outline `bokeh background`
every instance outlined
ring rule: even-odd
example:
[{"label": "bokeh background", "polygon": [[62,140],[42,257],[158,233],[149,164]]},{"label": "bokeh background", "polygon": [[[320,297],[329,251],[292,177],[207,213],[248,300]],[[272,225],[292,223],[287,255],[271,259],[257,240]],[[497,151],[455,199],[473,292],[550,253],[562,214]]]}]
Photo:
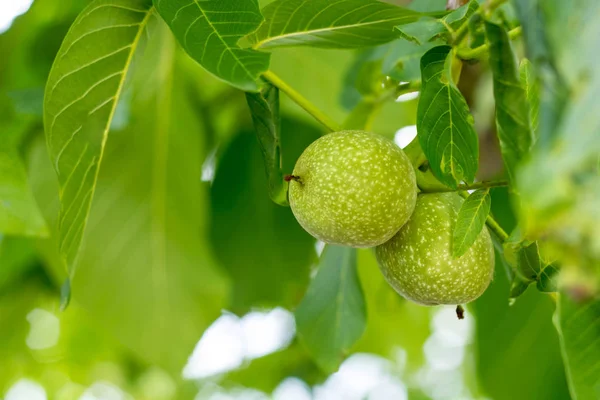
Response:
[{"label": "bokeh background", "polygon": [[[151,24],[150,37],[136,57],[111,132],[100,177],[81,258],[72,285],[73,298],[67,310],[60,312],[61,288],[66,277],[52,235],[58,212],[58,186],[45,146],[42,121],[43,90],[53,59],[72,21],[89,1],[85,0],[0,0],[0,140],[16,140],[32,192],[49,229],[49,238],[19,237],[0,233],[0,398],[7,400],[126,400],[208,399],[212,400],[407,399],[569,399],[555,328],[552,324],[553,299],[531,288],[511,306],[507,303],[509,284],[498,259],[493,284],[482,297],[467,307],[466,320],[457,321],[453,307],[424,308],[401,299],[385,282],[370,250],[359,250],[358,269],[367,304],[367,330],[335,373],[320,371],[296,337],[293,312],[306,290],[322,247],[300,228],[289,210],[270,202],[261,156],[243,94],[208,75],[180,50],[169,32],[158,18]],[[271,69],[335,119],[343,122],[351,104],[362,96],[355,88],[357,60],[363,59],[360,52],[294,48],[275,51]],[[482,65],[465,65],[460,85],[472,109],[482,145],[480,179],[497,177],[501,164],[494,132],[491,74]],[[284,169],[289,172],[303,149],[325,131],[282,94],[282,142]],[[404,147],[415,135],[416,94],[408,94],[384,105],[372,128]],[[516,224],[504,189],[493,189],[493,214],[508,232]],[[407,6],[420,9],[444,8],[446,1],[416,0]],[[167,245],[156,250],[156,237]],[[161,102],[171,99],[168,109]]]}]

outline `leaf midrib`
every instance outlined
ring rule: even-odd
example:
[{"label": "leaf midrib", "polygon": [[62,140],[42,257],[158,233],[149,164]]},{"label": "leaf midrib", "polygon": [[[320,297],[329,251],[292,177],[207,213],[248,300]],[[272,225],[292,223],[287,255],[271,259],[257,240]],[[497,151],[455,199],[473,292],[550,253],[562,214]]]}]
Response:
[{"label": "leaf midrib", "polygon": [[[462,236],[462,240],[459,247],[456,248],[459,249],[464,245],[467,234],[471,229],[473,225],[473,223],[478,216],[479,211],[481,208],[486,199],[489,192],[489,190],[486,190],[483,194],[480,200],[477,205],[475,212],[473,215],[473,218],[470,219],[469,224],[466,230],[464,235]],[[458,251],[457,254],[455,255],[458,255]]]},{"label": "leaf midrib", "polygon": [[[85,219],[81,222],[82,228],[82,236],[87,224],[98,180],[101,163],[102,162],[108,136],[108,132],[117,107],[118,101],[121,95],[129,68],[134,54],[139,44],[139,41],[154,10],[154,6],[151,6],[142,20],[138,31],[132,42],[130,51],[126,60],[124,69],[117,88],[113,105],[112,106],[102,136],[102,142],[100,148],[100,153],[98,157],[96,169],[92,183],[90,198],[87,205]],[[73,278],[75,273],[77,263],[73,261],[70,277]],[[61,189],[61,202],[64,193]],[[67,254],[63,253],[62,255],[66,260]]]},{"label": "leaf midrib", "polygon": [[397,17],[395,18],[372,21],[365,23],[345,25],[315,29],[303,31],[288,33],[270,37],[256,43],[251,47],[254,49],[258,49],[264,47],[264,44],[271,42],[276,41],[282,40],[286,38],[299,36],[306,35],[312,35],[316,33],[332,31],[343,29],[347,29],[355,27],[361,27],[376,24],[387,22],[395,21],[399,21],[408,17],[404,16],[402,17]]}]

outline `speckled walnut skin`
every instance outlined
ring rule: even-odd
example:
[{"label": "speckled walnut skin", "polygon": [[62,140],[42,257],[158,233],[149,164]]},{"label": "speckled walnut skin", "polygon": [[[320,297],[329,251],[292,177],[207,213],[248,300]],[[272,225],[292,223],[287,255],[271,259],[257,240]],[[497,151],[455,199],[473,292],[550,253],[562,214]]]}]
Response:
[{"label": "speckled walnut skin", "polygon": [[483,229],[470,249],[461,258],[453,258],[451,248],[452,235],[458,212],[463,201],[457,193],[440,193],[418,195],[417,203],[413,214],[408,222],[391,240],[376,248],[376,255],[381,269],[386,279],[395,290],[406,298],[422,305],[463,304],[474,300],[484,292],[491,282],[494,271],[494,253],[492,241],[487,228]]},{"label": "speckled walnut skin", "polygon": [[303,153],[296,163],[293,174],[297,179],[289,182],[289,200],[292,211],[302,227],[312,235],[326,243],[357,247],[374,247],[389,240],[407,221],[415,207],[417,190],[415,174],[408,158],[395,143],[379,135],[362,131],[341,131],[326,135],[312,143]]}]

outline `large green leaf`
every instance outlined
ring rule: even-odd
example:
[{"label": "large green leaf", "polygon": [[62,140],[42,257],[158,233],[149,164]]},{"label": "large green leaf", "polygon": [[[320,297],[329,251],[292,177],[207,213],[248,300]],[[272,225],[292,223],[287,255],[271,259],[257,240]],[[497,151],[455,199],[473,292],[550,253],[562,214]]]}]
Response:
[{"label": "large green leaf", "polygon": [[533,131],[530,121],[528,99],[527,94],[521,84],[515,56],[507,33],[503,27],[487,21],[485,25],[486,33],[490,46],[490,64],[492,68],[494,80],[494,93],[496,108],[496,121],[497,131],[505,167],[510,181],[515,182],[515,171],[520,162],[529,154],[533,140]]},{"label": "large green leaf", "polygon": [[419,142],[430,164],[432,170],[438,179],[454,189],[461,181],[472,182],[478,169],[478,138],[473,125],[473,118],[469,111],[467,103],[453,81],[451,73],[452,55],[450,46],[438,46],[428,51],[421,59],[422,87],[417,114],[417,126]]},{"label": "large green leaf", "polygon": [[474,192],[465,200],[460,209],[457,218],[456,224],[453,231],[452,248],[453,257],[460,257],[467,251],[476,240],[484,226],[491,207],[491,198],[489,193],[489,189],[481,189]]},{"label": "large green leaf", "polygon": [[326,372],[331,372],[335,371],[352,346],[361,336],[364,332],[366,324],[366,307],[363,293],[357,273],[356,250],[348,247],[332,246],[326,246],[320,259],[318,271],[305,296],[295,312],[298,333],[319,366]]},{"label": "large green leaf", "polygon": [[242,49],[237,42],[246,35],[257,29],[263,20],[256,0],[153,0],[157,10],[169,26],[181,45],[189,55],[214,75],[236,87],[248,91],[257,91],[259,87],[258,79],[260,75],[268,69],[270,58],[269,54],[250,49]]},{"label": "large green leaf", "polygon": [[[176,43],[165,25],[160,22],[142,58],[138,59],[128,95],[120,104],[131,110],[122,129],[116,130],[106,147],[104,163],[99,175],[96,194],[90,215],[86,243],[79,257],[76,274],[72,280],[72,302],[81,305],[100,323],[140,357],[179,376],[187,358],[206,327],[217,317],[226,305],[228,291],[227,280],[218,267],[209,242],[209,187],[198,178],[204,159],[210,151],[196,105],[190,101],[189,94],[200,68],[188,72],[182,68],[178,58],[187,56],[177,52]],[[55,194],[43,152],[38,149],[31,170],[39,193],[48,207],[47,214],[52,216]],[[53,261],[47,245],[42,245],[48,261]]]},{"label": "large green leaf", "polygon": [[[253,132],[249,126],[236,135],[220,156],[211,190],[212,219],[211,237],[217,258],[233,279],[231,310],[240,314],[255,306],[266,306],[281,305],[290,308],[297,304],[309,282],[309,269],[315,258],[314,239],[303,230],[293,216],[290,209],[278,206],[271,201],[266,190],[267,185],[261,153]],[[306,146],[320,135],[318,131],[296,120],[284,120],[282,122],[282,142],[283,170],[290,174],[297,158]]]},{"label": "large green leaf", "polygon": [[30,189],[26,172],[21,158],[16,149],[6,148],[0,144],[0,234],[13,235],[36,236],[46,236],[48,233],[48,229]]},{"label": "large green leaf", "polygon": [[596,298],[585,302],[577,302],[570,298],[568,294],[560,294],[554,319],[554,323],[559,335],[566,372],[572,400],[596,399],[600,397],[600,337],[600,299]]},{"label": "large green leaf", "polygon": [[272,85],[266,84],[259,93],[246,92],[246,98],[249,106],[258,140],[263,156],[268,182],[269,195],[274,202],[280,205],[288,205],[287,196],[287,185],[284,180],[284,175],[282,171],[281,146],[280,140],[281,132],[281,123],[279,113],[279,89]]},{"label": "large green leaf", "polygon": [[249,37],[256,49],[303,45],[328,48],[356,48],[376,45],[388,42],[397,38],[399,33],[392,31],[395,26],[415,21],[420,15],[419,13],[375,0],[339,0],[335,1],[325,0],[277,0],[267,6],[262,10],[265,20],[258,30]]},{"label": "large green leaf", "polygon": [[44,122],[50,157],[58,176],[61,204],[58,233],[60,252],[72,271],[86,226],[111,123],[132,59],[151,15],[150,0],[96,0],[83,10],[70,29],[60,49],[47,82],[44,109]]}]

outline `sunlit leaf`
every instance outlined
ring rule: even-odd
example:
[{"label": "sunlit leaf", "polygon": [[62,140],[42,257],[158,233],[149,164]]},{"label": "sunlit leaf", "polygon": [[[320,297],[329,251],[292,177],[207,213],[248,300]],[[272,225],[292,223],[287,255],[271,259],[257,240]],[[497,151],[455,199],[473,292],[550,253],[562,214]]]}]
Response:
[{"label": "sunlit leaf", "polygon": [[[104,163],[99,174],[96,194],[89,218],[86,244],[78,257],[77,273],[71,280],[71,302],[81,305],[99,323],[138,357],[178,376],[194,346],[210,323],[219,316],[228,298],[228,279],[219,268],[211,249],[209,235],[210,213],[208,184],[200,181],[200,172],[205,158],[210,151],[196,104],[189,101],[189,94],[200,68],[187,72],[177,60],[177,46],[166,26],[160,20],[142,57],[138,58],[124,104],[129,105],[130,113],[124,128],[115,131],[106,146]],[[47,214],[52,215],[55,195],[43,149],[37,149],[33,156],[32,177],[48,209]]]},{"label": "sunlit leaf", "polygon": [[478,166],[478,138],[473,125],[473,118],[464,98],[452,80],[451,73],[451,65],[452,55],[450,46],[438,46],[428,51],[421,59],[422,87],[417,114],[417,125],[419,141],[423,150],[429,161],[432,170],[438,179],[450,187],[455,188],[462,181],[473,182]]},{"label": "sunlit leaf", "polygon": [[472,193],[463,203],[459,211],[453,233],[452,244],[452,252],[454,257],[460,257],[468,250],[475,241],[484,227],[486,219],[490,211],[491,205],[491,198],[489,193],[489,189],[481,189]]},{"label": "sunlit leaf", "polygon": [[250,49],[242,49],[237,42],[246,35],[257,29],[263,20],[256,0],[154,0],[157,11],[169,26],[181,45],[190,56],[211,73],[234,86],[247,91],[257,91],[259,87],[258,80],[260,75],[268,69],[270,56],[266,53]]},{"label": "sunlit leaf", "polygon": [[515,182],[515,170],[519,164],[529,153],[533,140],[533,133],[529,115],[529,106],[527,102],[527,93],[521,85],[515,57],[507,32],[500,26],[487,21],[485,25],[487,38],[490,44],[490,64],[493,72],[494,82],[494,93],[496,108],[496,121],[497,131],[505,167],[510,181]]},{"label": "sunlit leaf", "polygon": [[554,323],[558,331],[572,399],[579,400],[600,398],[600,359],[598,355],[600,351],[600,298],[593,299],[583,302],[576,302],[566,294],[561,293],[557,302],[556,312],[554,316]]},{"label": "sunlit leaf", "polygon": [[298,332],[302,340],[320,367],[327,372],[335,371],[352,346],[361,336],[365,330],[366,320],[366,307],[362,289],[358,278],[356,260],[356,249],[337,246],[327,246],[323,252],[319,264],[319,269],[306,294],[295,313]]},{"label": "sunlit leaf", "polygon": [[279,113],[279,89],[267,83],[259,93],[246,92],[246,98],[249,106],[258,140],[263,156],[268,181],[269,195],[274,202],[280,205],[288,205],[287,196],[287,186],[284,181],[284,175],[282,171],[281,148],[280,138],[281,134],[281,125]]},{"label": "sunlit leaf", "polygon": [[266,6],[262,11],[266,20],[255,33],[250,36],[254,48],[268,48],[305,45],[309,46],[331,48],[356,48],[376,45],[388,42],[397,38],[399,33],[393,31],[394,26],[413,22],[421,15],[417,12],[375,0],[314,0],[310,1],[300,0],[278,0]]},{"label": "sunlit leaf", "polygon": [[44,107],[44,122],[50,157],[57,173],[60,187],[61,210],[58,225],[59,244],[60,252],[72,270],[87,223],[110,126],[132,59],[151,15],[151,5],[149,0],[96,0],[83,10],[70,29],[56,58],[47,82]]}]

